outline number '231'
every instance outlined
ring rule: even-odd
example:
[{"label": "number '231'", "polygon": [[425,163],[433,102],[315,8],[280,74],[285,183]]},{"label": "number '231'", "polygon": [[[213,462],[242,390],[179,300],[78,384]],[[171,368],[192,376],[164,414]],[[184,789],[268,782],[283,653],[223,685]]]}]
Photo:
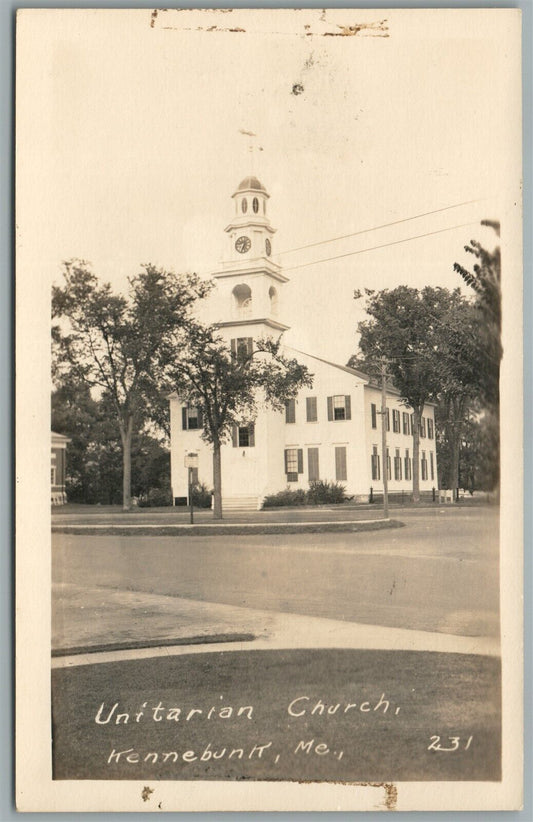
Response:
[{"label": "number '231'", "polygon": [[474,737],[470,735],[464,744],[461,737],[455,736],[449,737],[445,739],[437,735],[429,737],[431,741],[428,750],[433,750],[443,752],[453,752],[459,750],[468,750]]}]

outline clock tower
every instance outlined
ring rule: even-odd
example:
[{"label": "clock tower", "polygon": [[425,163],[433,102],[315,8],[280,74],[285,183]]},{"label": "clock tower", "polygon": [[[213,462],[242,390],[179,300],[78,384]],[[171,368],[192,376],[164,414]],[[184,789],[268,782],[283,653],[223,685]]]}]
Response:
[{"label": "clock tower", "polygon": [[234,203],[234,211],[231,221],[226,227],[227,243],[225,259],[213,277],[217,282],[219,315],[217,323],[229,340],[235,338],[277,336],[289,328],[279,319],[280,295],[283,284],[289,280],[282,274],[280,265],[273,260],[273,236],[276,230],[271,226],[268,214],[269,195],[266,189],[254,175],[243,179],[232,196]]}]

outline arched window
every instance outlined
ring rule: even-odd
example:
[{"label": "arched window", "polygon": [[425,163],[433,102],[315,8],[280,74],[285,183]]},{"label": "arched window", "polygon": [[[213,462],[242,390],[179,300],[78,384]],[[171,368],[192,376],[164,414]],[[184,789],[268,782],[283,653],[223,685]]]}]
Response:
[{"label": "arched window", "polygon": [[278,294],[276,289],[272,285],[269,290],[270,310],[272,315],[277,315],[278,307]]},{"label": "arched window", "polygon": [[236,285],[232,292],[234,315],[239,318],[242,318],[250,316],[252,312],[252,293],[250,287],[245,284]]},{"label": "arched window", "polygon": [[255,197],[254,196],[252,206],[253,204],[253,210],[257,215],[259,208],[259,202],[257,197]]},{"label": "arched window", "polygon": [[247,202],[246,198],[243,198],[241,202],[242,213],[243,211],[244,215],[247,211]]}]

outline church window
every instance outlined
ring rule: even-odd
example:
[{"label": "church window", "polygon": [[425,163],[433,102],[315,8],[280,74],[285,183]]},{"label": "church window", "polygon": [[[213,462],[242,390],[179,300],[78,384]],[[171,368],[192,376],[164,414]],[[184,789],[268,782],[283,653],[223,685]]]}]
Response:
[{"label": "church window", "polygon": [[285,457],[285,474],[286,472],[288,482],[298,482],[298,475],[303,472],[303,449],[295,448],[285,449],[284,455]]},{"label": "church window", "polygon": [[306,418],[307,422],[317,422],[317,397],[306,397]]},{"label": "church window", "polygon": [[405,449],[404,468],[405,480],[412,480],[411,461],[409,453],[409,449]]},{"label": "church window", "polygon": [[402,416],[403,422],[403,434],[405,435],[410,435],[409,415],[407,412],[403,412]]},{"label": "church window", "polygon": [[434,439],[434,427],[433,420],[429,418],[427,420],[428,439]]},{"label": "church window", "polygon": [[236,317],[241,319],[250,316],[252,312],[252,293],[250,287],[244,283],[234,287],[232,293],[233,299],[234,313]]},{"label": "church window", "polygon": [[402,479],[402,467],[400,454],[400,450],[396,448],[395,452],[394,465],[394,479],[398,481]]},{"label": "church window", "polygon": [[250,447],[255,447],[255,425],[251,423],[245,426],[233,426],[232,443],[233,447],[245,448]]},{"label": "church window", "polygon": [[334,421],[347,420],[351,419],[351,399],[349,395],[338,395],[327,398],[328,416],[328,421]]},{"label": "church window", "polygon": [[319,449],[316,447],[309,447],[308,450],[308,476],[309,482],[319,481]]},{"label": "church window", "polygon": [[232,357],[239,362],[244,362],[252,356],[253,350],[253,338],[235,338],[231,339],[231,349]]},{"label": "church window", "polygon": [[256,213],[257,215],[259,208],[259,202],[257,197],[255,197],[253,198],[253,202],[252,204],[254,213]]},{"label": "church window", "polygon": [[187,406],[182,408],[182,426],[183,430],[192,430],[201,429],[203,426],[203,422],[201,409],[193,406]]},{"label": "church window", "polygon": [[376,404],[372,402],[371,407],[371,425],[373,429],[377,429],[377,411]]},{"label": "church window", "polygon": [[241,205],[242,212],[245,214],[247,211],[247,202],[246,198],[243,198]]},{"label": "church window", "polygon": [[428,478],[427,461],[426,456],[426,452],[422,450],[421,465],[421,479],[423,480],[427,480]]},{"label": "church window", "polygon": [[400,433],[400,413],[397,409],[393,409],[393,432],[398,433]]},{"label": "church window", "polygon": [[380,480],[380,457],[379,457],[377,445],[374,445],[371,457],[371,468],[372,480]]},{"label": "church window", "polygon": [[347,481],[347,469],[346,446],[339,446],[335,448],[335,465],[336,481]]},{"label": "church window", "polygon": [[289,399],[285,404],[285,419],[286,423],[295,423],[295,407],[296,403],[295,399]]}]

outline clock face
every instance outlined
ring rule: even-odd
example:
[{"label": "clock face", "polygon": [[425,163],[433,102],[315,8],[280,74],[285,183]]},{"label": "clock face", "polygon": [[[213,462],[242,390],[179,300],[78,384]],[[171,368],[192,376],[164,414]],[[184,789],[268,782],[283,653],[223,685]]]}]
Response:
[{"label": "clock face", "polygon": [[243,235],[236,240],[235,245],[236,250],[240,253],[246,253],[251,247],[251,241],[248,237]]},{"label": "clock face", "polygon": [[265,247],[267,255],[270,256],[271,254],[272,249],[271,248],[271,243],[269,239],[267,238],[265,241]]}]

